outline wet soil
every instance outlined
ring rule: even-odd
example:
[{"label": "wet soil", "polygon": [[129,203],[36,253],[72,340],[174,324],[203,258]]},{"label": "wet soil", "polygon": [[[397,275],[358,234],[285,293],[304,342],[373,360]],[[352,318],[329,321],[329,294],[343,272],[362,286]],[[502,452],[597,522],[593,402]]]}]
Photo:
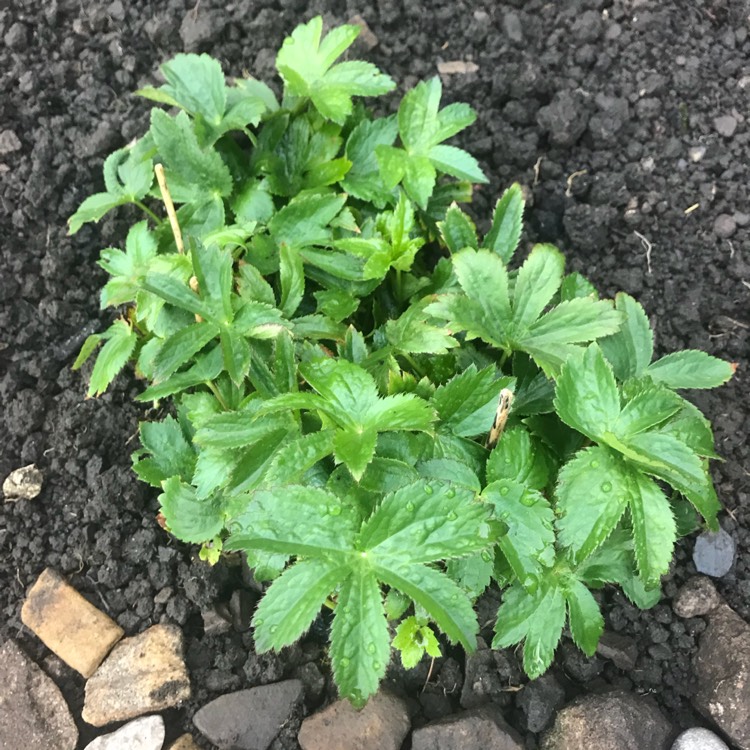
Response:
[{"label": "wet soil", "polygon": [[[623,289],[641,300],[655,324],[659,353],[692,346],[740,363],[732,384],[692,398],[715,422],[718,450],[726,460],[713,468],[725,512],[721,523],[738,543],[737,563],[718,588],[740,615],[750,619],[750,510],[748,499],[748,329],[750,325],[750,131],[745,115],[750,86],[749,4],[743,0],[597,0],[472,2],[457,0],[197,0],[87,0],[0,0],[0,361],[0,476],[34,461],[45,474],[45,487],[38,500],[0,505],[0,638],[16,638],[60,684],[75,713],[81,704],[83,681],[48,653],[20,623],[20,606],[27,588],[47,565],[59,569],[87,597],[133,634],[162,619],[183,625],[195,698],[168,717],[170,738],[189,728],[193,711],[220,693],[281,679],[310,662],[329,675],[316,635],[280,656],[256,656],[242,617],[228,634],[205,635],[201,609],[249,588],[237,568],[207,569],[191,549],[168,538],[155,522],[156,494],[137,483],[129,468],[138,422],[149,414],[131,400],[141,386],[125,375],[100,399],[85,401],[82,377],[69,369],[81,342],[111,318],[97,308],[104,275],[94,264],[101,247],[120,244],[133,217],[125,210],[68,238],[65,221],[83,198],[100,188],[103,156],[146,130],[149,106],[130,92],[154,80],[158,64],[180,51],[207,51],[220,59],[226,72],[272,79],[275,50],[294,25],[320,12],[331,25],[361,14],[379,42],[358,51],[397,79],[402,91],[436,72],[439,61],[473,61],[476,72],[443,77],[447,99],[469,101],[480,115],[461,144],[476,154],[492,181],[479,192],[472,209],[481,224],[501,190],[515,179],[530,187],[527,240],[555,242],[568,253],[570,267],[588,274],[607,295]],[[640,613],[615,591],[603,592],[608,629],[635,638],[639,654],[634,668],[623,670],[600,658],[586,659],[564,643],[552,671],[569,697],[615,685],[651,694],[679,727],[701,723],[691,708],[689,660],[705,622],[677,620],[668,602],[679,584],[693,573],[691,538],[682,541],[661,605]],[[441,685],[420,694],[427,673],[392,671],[390,686],[408,697],[417,726],[435,714],[458,709],[464,657],[458,652],[438,667]],[[504,691],[497,699],[532,749],[539,736],[529,731],[519,692]],[[505,680],[522,682],[516,656],[508,652]],[[292,731],[277,747],[296,747]],[[81,748],[93,733],[82,724]],[[486,622],[495,614],[488,601]]]}]

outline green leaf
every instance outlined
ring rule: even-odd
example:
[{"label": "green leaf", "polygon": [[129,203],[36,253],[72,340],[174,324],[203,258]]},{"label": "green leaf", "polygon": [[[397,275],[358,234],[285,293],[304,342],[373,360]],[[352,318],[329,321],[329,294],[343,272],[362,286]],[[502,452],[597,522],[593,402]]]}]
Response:
[{"label": "green leaf", "polygon": [[519,329],[527,327],[534,323],[559,289],[562,279],[565,261],[561,252],[551,245],[543,244],[535,246],[518,272],[513,295],[513,323]]},{"label": "green leaf", "polygon": [[69,228],[68,235],[75,235],[85,223],[92,222],[97,222],[112,209],[132,202],[127,196],[117,195],[113,195],[109,193],[97,193],[86,198],[72,216],[68,219]]},{"label": "green leaf", "polygon": [[616,527],[628,504],[633,480],[632,472],[621,458],[606,448],[592,447],[581,451],[561,469],[558,477],[556,510],[560,515],[557,524],[559,542],[569,549],[575,562],[580,563],[602,544]]},{"label": "green leaf", "polygon": [[515,183],[506,190],[498,201],[494,210],[492,225],[490,230],[483,240],[482,246],[496,253],[506,264],[510,262],[520,241],[524,208],[524,201],[523,192],[519,183]]},{"label": "green leaf", "polygon": [[604,627],[604,621],[597,603],[590,591],[579,581],[575,579],[569,579],[564,588],[564,594],[568,609],[571,634],[576,645],[589,656],[593,656]]},{"label": "green leaf", "polygon": [[555,396],[555,408],[563,422],[595,441],[602,440],[606,433],[613,431],[620,412],[620,399],[613,372],[597,344],[591,344],[581,356],[572,357],[564,366],[556,385]]},{"label": "green leaf", "polygon": [[265,478],[265,482],[270,485],[298,483],[306,472],[318,462],[333,452],[334,448],[333,438],[335,433],[331,430],[323,430],[310,434],[301,436],[285,444],[274,456]]},{"label": "green leaf", "polygon": [[298,252],[288,245],[282,244],[280,251],[280,270],[281,296],[280,309],[286,317],[291,318],[304,297],[305,280],[302,260]]},{"label": "green leaf", "polygon": [[342,189],[354,197],[366,201],[371,201],[377,208],[382,208],[390,198],[390,193],[381,180],[376,150],[380,145],[392,146],[396,138],[398,131],[395,115],[387,118],[379,118],[373,121],[363,121],[354,128],[347,139],[345,151],[346,158],[353,164],[341,184]]},{"label": "green leaf", "polygon": [[160,422],[141,422],[139,426],[140,438],[143,448],[151,454],[151,460],[162,476],[162,480],[177,476],[186,481],[190,480],[194,470],[196,458],[194,450],[188,442],[179,423],[174,417],[169,416]]},{"label": "green leaf", "polygon": [[477,250],[479,245],[475,225],[468,215],[455,205],[450,207],[446,213],[445,220],[437,224],[444,242],[450,252],[454,254],[467,247]]},{"label": "green leaf", "polygon": [[240,387],[248,374],[252,359],[252,352],[246,339],[232,327],[225,326],[220,330],[220,341],[224,362],[224,367],[235,386]]},{"label": "green leaf", "polygon": [[439,171],[461,180],[465,180],[475,183],[487,183],[488,181],[476,159],[464,150],[450,145],[441,144],[433,146],[429,151],[428,156],[433,166]]},{"label": "green leaf", "polygon": [[223,358],[220,346],[216,345],[206,353],[196,355],[194,365],[186,370],[169,377],[161,383],[153,384],[142,393],[136,397],[137,401],[143,402],[159,400],[200,384],[215,380],[223,369]]},{"label": "green leaf", "polygon": [[489,587],[494,566],[494,556],[489,550],[482,553],[463,558],[451,560],[447,563],[446,570],[448,576],[454,581],[473,599],[477,598]]},{"label": "green leaf", "polygon": [[269,230],[278,244],[299,248],[317,244],[326,244],[331,235],[328,225],[344,206],[347,197],[330,194],[321,194],[319,195],[302,195],[293,199],[275,214],[268,224]]},{"label": "green leaf", "polygon": [[392,643],[393,647],[400,651],[403,666],[407,669],[415,667],[426,653],[435,658],[441,656],[439,644],[431,628],[413,616],[405,619],[399,625]]},{"label": "green leaf", "polygon": [[295,642],[307,631],[328,597],[350,573],[349,567],[338,562],[322,559],[309,559],[299,561],[283,573],[271,586],[261,600],[253,618],[255,648],[258,654],[272,649],[278,650]]},{"label": "green leaf", "polygon": [[378,433],[374,430],[350,429],[346,428],[336,431],[333,442],[334,450],[334,457],[337,463],[345,463],[355,480],[360,481],[368,465],[374,456]]},{"label": "green leaf", "polygon": [[228,449],[250,447],[262,440],[274,431],[291,427],[292,421],[286,414],[266,414],[259,417],[257,408],[244,411],[230,412],[222,412],[205,420],[196,431],[193,440],[198,446]]},{"label": "green leaf", "polygon": [[621,381],[640,376],[645,372],[653,356],[653,333],[647,316],[642,306],[630,296],[624,293],[618,293],[615,298],[615,308],[623,314],[623,323],[619,331],[601,339],[599,343],[605,356],[612,366],[616,376]]},{"label": "green leaf", "polygon": [[224,76],[218,61],[206,54],[178,54],[160,68],[167,82],[160,90],[169,96],[177,105],[193,115],[200,115],[212,126],[218,125],[222,120],[226,106],[226,92]]},{"label": "green leaf", "polygon": [[182,541],[198,543],[212,539],[220,533],[224,526],[224,514],[217,499],[199,499],[191,486],[181,482],[178,477],[172,477],[163,482],[163,493],[158,497],[169,532]]},{"label": "green leaf", "polygon": [[163,273],[149,273],[143,281],[144,289],[178,308],[194,314],[204,318],[212,318],[212,310],[198,295],[191,291],[188,285],[178,279]]},{"label": "green leaf", "polygon": [[86,338],[76,359],[73,364],[71,369],[75,371],[81,368],[84,363],[88,360],[103,339],[102,334],[91,334]]},{"label": "green leaf", "polygon": [[379,584],[374,574],[364,566],[357,566],[341,588],[331,630],[331,641],[330,656],[335,681],[341,695],[351,701],[355,707],[362,707],[369,697],[377,692],[380,681],[385,674],[390,655],[390,637]]},{"label": "green leaf", "polygon": [[102,250],[98,264],[113,277],[104,287],[101,294],[101,307],[116,306],[124,303],[134,301],[141,288],[142,281],[151,261],[157,254],[157,242],[155,236],[149,231],[147,222],[143,221],[132,226],[127,235],[125,252],[112,248]]},{"label": "green leaf", "polygon": [[104,392],[130,359],[137,343],[138,336],[124,320],[116,320],[102,336],[106,341],[98,355],[90,377],[88,392],[88,397],[97,396]]},{"label": "green leaf", "polygon": [[412,304],[397,320],[389,320],[385,326],[385,333],[387,341],[397,352],[410,353],[443,354],[452,348],[458,346],[458,342],[442,327],[436,326],[428,322],[429,316],[425,311],[426,304],[422,303]]},{"label": "green leaf", "polygon": [[164,341],[154,359],[154,380],[163,381],[189,360],[218,335],[218,329],[214,324],[206,322],[200,322],[185,327]]},{"label": "green leaf", "polygon": [[736,365],[714,357],[702,351],[692,350],[684,350],[667,355],[648,366],[645,371],[653,380],[674,389],[705,389],[717,387],[728,381],[736,371]]},{"label": "green leaf", "polygon": [[662,387],[650,387],[639,392],[625,404],[614,425],[614,430],[620,439],[627,441],[628,437],[650,429],[664,422],[682,409],[683,399],[672,391]]},{"label": "green leaf", "polygon": [[523,586],[527,588],[537,587],[542,567],[551,567],[555,560],[555,535],[553,527],[554,514],[547,500],[537,491],[510,480],[500,480],[489,485],[482,493],[483,499],[493,506],[496,517],[508,527],[506,534],[500,538],[498,544],[515,574]]},{"label": "green leaf", "polygon": [[489,456],[486,467],[487,479],[488,484],[503,479],[511,480],[535,489],[540,490],[546,486],[548,478],[548,469],[532,441],[530,434],[523,427],[514,427],[504,431],[500,440]]}]

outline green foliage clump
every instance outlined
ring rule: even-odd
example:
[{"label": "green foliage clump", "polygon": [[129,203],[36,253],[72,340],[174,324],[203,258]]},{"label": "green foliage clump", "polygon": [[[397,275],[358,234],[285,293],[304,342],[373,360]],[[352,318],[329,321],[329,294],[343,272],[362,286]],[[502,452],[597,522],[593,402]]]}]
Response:
[{"label": "green foliage clump", "polygon": [[[320,17],[294,30],[276,58],[284,86],[280,103],[267,85],[250,78],[227,83],[218,62],[205,55],[179,55],[162,67],[166,84],[138,93],[171,109],[154,108],[148,133],[104,162],[105,191],[86,199],[70,221],[71,233],[119,205],[136,204],[150,217],[132,226],[123,249],[103,249],[99,265],[110,275],[100,302],[126,311],[106,332],[87,339],[76,368],[103,342],[90,376],[89,396],[101,394],[129,361],[147,384],[141,402],[171,401],[175,416],[140,425],[141,448],[133,455],[136,475],[158,489],[167,530],[214,562],[224,550],[242,550],[259,581],[272,581],[253,618],[257,651],[282,648],[300,639],[325,605],[334,609],[330,658],[339,692],[360,706],[377,690],[395,646],[407,667],[441,652],[436,632],[471,651],[479,628],[472,602],[494,581],[503,591],[493,648],[523,643],[524,668],[532,678],[547,670],[566,623],[577,646],[592,654],[604,624],[592,589],[615,583],[641,608],[656,603],[677,536],[695,527],[698,517],[715,529],[719,505],[707,468],[715,454],[710,422],[676,391],[717,386],[732,376],[733,366],[699,351],[684,351],[653,361],[653,335],[643,308],[626,293],[605,301],[581,274],[565,272],[563,255],[549,244],[536,245],[520,263],[514,259],[522,235],[523,191],[514,184],[499,199],[485,237],[457,204],[471,199],[472,183],[487,181],[473,156],[445,142],[475,121],[475,112],[463,103],[441,107],[440,79],[419,83],[403,97],[394,116],[376,117],[355,98],[382,95],[396,88],[392,80],[366,61],[337,61],[357,36],[357,27],[343,26],[323,36]],[[186,249],[168,219],[158,219],[154,164],[164,168]]]}]

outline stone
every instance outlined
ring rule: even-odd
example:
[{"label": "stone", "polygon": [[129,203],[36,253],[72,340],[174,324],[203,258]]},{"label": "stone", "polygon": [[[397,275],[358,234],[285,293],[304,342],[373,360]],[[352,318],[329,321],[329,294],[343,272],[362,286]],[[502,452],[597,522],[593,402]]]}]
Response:
[{"label": "stone", "polygon": [[27,750],[75,750],[78,739],[78,731],[63,696],[53,681],[12,641],[8,641],[0,649],[0,728],[0,748],[21,748]]},{"label": "stone", "polygon": [[542,750],[577,750],[581,748],[596,748],[600,750],[632,750],[639,748],[654,750],[668,750],[672,729],[671,725],[651,700],[623,691],[614,691],[599,695],[589,695],[575,701],[558,712],[553,726],[545,736],[540,746]]},{"label": "stone", "polygon": [[[28,500],[36,498],[41,492],[43,480],[43,476],[41,472],[34,464],[31,464],[12,471],[5,479],[2,486],[3,492],[6,502],[11,501],[16,501],[22,499]],[[2,150],[0,147],[0,154]]]},{"label": "stone", "polygon": [[299,680],[293,679],[285,681],[230,693],[219,697],[202,707],[193,718],[194,725],[207,739],[221,750],[266,750],[278,735],[281,729],[290,719],[303,698],[303,685]]},{"label": "stone", "polygon": [[95,726],[101,726],[177,706],[190,697],[190,685],[188,673],[182,657],[183,643],[181,630],[173,625],[162,624],[153,626],[136,636],[125,639],[117,645],[110,655],[88,681],[85,688],[85,698],[82,716],[83,720]]},{"label": "stone", "polygon": [[223,634],[227,632],[231,629],[231,623],[216,611],[215,607],[210,607],[201,611],[205,636],[215,636]]},{"label": "stone", "polygon": [[399,750],[411,726],[409,715],[405,703],[400,699],[385,691],[381,691],[370,699],[363,709],[357,712],[347,700],[340,700],[307,718],[302,723],[298,738],[302,750]]},{"label": "stone", "polygon": [[200,12],[188,11],[181,21],[179,32],[186,52],[195,52],[203,50],[221,35],[226,24],[226,16],[218,12]]},{"label": "stone", "polygon": [[723,602],[710,579],[703,576],[694,576],[687,581],[678,592],[672,604],[673,611],[680,617],[687,619],[707,615]]},{"label": "stone", "polygon": [[726,575],[731,568],[734,562],[736,547],[734,540],[728,532],[720,528],[718,532],[706,531],[700,534],[695,543],[693,554],[693,561],[698,572],[717,578]]},{"label": "stone", "polygon": [[575,144],[585,131],[588,125],[590,114],[581,96],[567,90],[556,92],[550,104],[540,109],[537,114],[537,121],[542,130],[548,132],[551,144],[562,147],[569,147]]},{"label": "stone", "polygon": [[450,61],[438,62],[437,65],[438,72],[442,75],[464,75],[477,72],[479,70],[479,66],[475,62],[456,60],[454,61]]},{"label": "stone", "polygon": [[726,214],[722,214],[717,216],[714,222],[713,229],[715,235],[720,238],[725,239],[731,238],[736,231],[736,223],[733,216]]},{"label": "stone", "polygon": [[45,645],[67,664],[85,677],[90,677],[113,647],[124,636],[124,631],[109,617],[91,604],[63,579],[59,573],[48,568],[39,577],[30,590],[21,610],[21,621],[42,640]]},{"label": "stone", "polygon": [[11,25],[4,37],[4,42],[9,49],[16,51],[22,51],[27,47],[29,40],[28,29],[23,23],[17,22]]},{"label": "stone", "polygon": [[692,698],[692,703],[704,716],[710,720],[736,745],[742,750],[750,750],[750,659],[750,626],[725,604],[720,604],[708,617],[708,625],[705,631],[701,634],[698,651],[693,660],[693,674],[697,683],[697,688]]},{"label": "stone", "polygon": [[724,137],[730,137],[734,135],[738,124],[737,119],[731,115],[725,115],[714,118],[714,127],[719,134]]},{"label": "stone", "polygon": [[522,750],[524,746],[519,736],[505,722],[499,710],[494,707],[486,706],[456,714],[428,724],[414,731],[412,735],[412,750],[495,750]]},{"label": "stone", "polygon": [[358,44],[362,46],[366,50],[371,50],[379,44],[379,40],[375,33],[372,31],[367,22],[361,15],[357,14],[348,19],[348,23],[350,24],[359,26],[361,30],[357,40]]},{"label": "stone", "polygon": [[200,750],[199,746],[195,742],[191,734],[182,734],[169,748],[169,750]]},{"label": "stone", "polygon": [[165,730],[164,721],[160,715],[144,717],[130,722],[114,732],[98,737],[86,746],[84,750],[161,750],[165,736]]},{"label": "stone", "polygon": [[729,750],[729,747],[715,734],[708,729],[696,727],[686,730],[679,735],[672,746],[671,750]]},{"label": "stone", "polygon": [[521,21],[519,15],[514,11],[510,10],[505,13],[502,20],[503,30],[508,39],[514,43],[519,44],[523,42],[523,31]]},{"label": "stone", "polygon": [[536,733],[541,732],[549,723],[554,713],[565,702],[565,692],[563,688],[551,674],[546,674],[528,683],[517,697],[516,702],[526,716],[526,726],[529,731]]},{"label": "stone", "polygon": [[0,131],[0,155],[5,155],[20,150],[22,146],[21,142],[16,134],[13,130],[5,129],[7,130]]},{"label": "stone", "polygon": [[688,155],[690,159],[694,164],[701,161],[705,155],[707,150],[705,146],[701,145],[692,147],[688,150]]},{"label": "stone", "polygon": [[632,638],[615,633],[605,631],[602,635],[597,646],[597,653],[603,658],[612,661],[617,668],[624,670],[630,670],[635,667],[638,654],[637,646],[635,642]]}]

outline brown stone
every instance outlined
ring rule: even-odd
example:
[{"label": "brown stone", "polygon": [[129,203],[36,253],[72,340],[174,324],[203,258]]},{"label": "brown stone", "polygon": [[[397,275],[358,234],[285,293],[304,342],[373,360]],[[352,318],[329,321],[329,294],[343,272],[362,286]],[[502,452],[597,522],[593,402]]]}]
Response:
[{"label": "brown stone", "polygon": [[177,706],[190,696],[190,686],[188,673],[182,657],[182,633],[178,627],[171,625],[155,625],[138,635],[121,641],[86,684],[82,718],[89,724],[100,726]]},{"label": "brown stone", "polygon": [[522,750],[524,746],[519,736],[503,719],[499,709],[489,706],[485,706],[450,716],[430,723],[414,731],[412,738],[412,750],[469,750]]},{"label": "brown stone", "polygon": [[303,721],[298,737],[298,741],[303,750],[399,750],[410,728],[409,714],[403,701],[389,693],[381,691],[370,699],[364,708],[358,712],[347,700],[340,700]]},{"label": "brown stone", "polygon": [[24,624],[40,638],[45,645],[67,664],[85,677],[91,676],[112,648],[125,633],[112,619],[88,602],[55,571],[47,568],[39,577],[29,592],[21,610],[21,618]]},{"label": "brown stone", "polygon": [[0,693],[0,748],[22,748],[26,750],[74,750],[77,744],[78,732],[74,721],[60,691],[51,679],[10,640],[0,648],[0,682],[2,686]]},{"label": "brown stone", "polygon": [[193,738],[190,734],[184,734],[175,741],[169,748],[169,750],[200,750],[199,746],[195,742]]}]

